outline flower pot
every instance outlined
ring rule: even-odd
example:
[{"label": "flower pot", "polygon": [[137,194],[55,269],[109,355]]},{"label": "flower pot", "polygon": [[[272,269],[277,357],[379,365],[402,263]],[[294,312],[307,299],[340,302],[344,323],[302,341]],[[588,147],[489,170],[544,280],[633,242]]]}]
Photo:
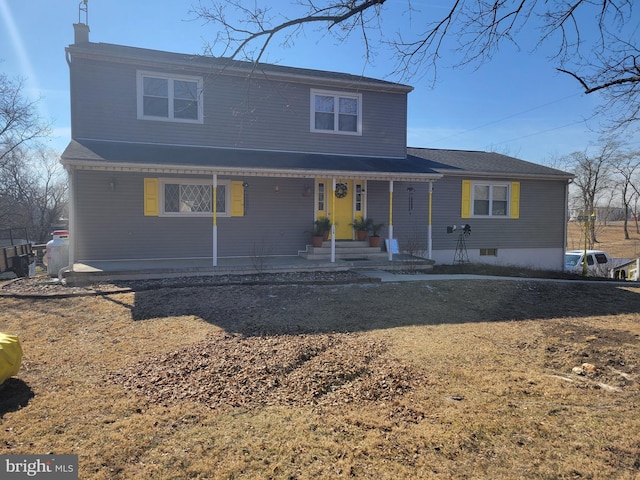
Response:
[{"label": "flower pot", "polygon": [[366,240],[368,232],[365,230],[357,230],[356,233],[356,238],[358,241],[362,241]]},{"label": "flower pot", "polygon": [[370,247],[379,247],[380,243],[380,236],[370,236],[369,239],[369,243]]},{"label": "flower pot", "polygon": [[324,241],[324,237],[322,236],[312,236],[312,246],[315,247],[322,247],[323,241]]}]

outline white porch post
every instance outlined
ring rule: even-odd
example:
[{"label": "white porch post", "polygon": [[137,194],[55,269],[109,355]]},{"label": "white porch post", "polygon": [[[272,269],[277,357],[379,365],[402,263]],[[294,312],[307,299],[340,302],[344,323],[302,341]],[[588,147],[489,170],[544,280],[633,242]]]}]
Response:
[{"label": "white porch post", "polygon": [[388,260],[392,262],[393,256],[393,249],[392,244],[393,246],[393,180],[389,180],[389,217],[388,240]]},{"label": "white porch post", "polygon": [[333,215],[333,219],[331,227],[331,263],[335,263],[336,258],[335,257],[336,253],[335,248],[336,248],[335,243],[336,230],[335,229],[335,220],[336,216],[335,205],[336,194],[335,196],[336,186],[336,179],[334,176],[332,179],[332,205],[331,210]]},{"label": "white porch post", "polygon": [[216,267],[218,262],[218,251],[217,218],[217,174],[213,174],[213,197],[212,201],[213,225],[213,230],[212,234],[213,240],[212,262],[212,266]]},{"label": "white porch post", "polygon": [[428,233],[427,231],[428,237],[428,250],[427,254],[429,259],[432,259],[432,206],[433,186],[433,182],[429,180],[428,185]]}]

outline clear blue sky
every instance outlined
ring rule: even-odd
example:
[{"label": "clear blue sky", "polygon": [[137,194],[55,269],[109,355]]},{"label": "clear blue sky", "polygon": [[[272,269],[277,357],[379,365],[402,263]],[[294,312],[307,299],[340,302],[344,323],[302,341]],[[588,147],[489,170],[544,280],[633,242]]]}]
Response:
[{"label": "clear blue sky", "polygon": [[[432,87],[429,76],[406,81],[416,89],[409,95],[408,146],[497,151],[538,163],[547,163],[551,158],[584,149],[599,138],[589,127],[597,127],[597,121],[586,122],[600,98],[582,94],[576,81],[555,71],[554,65],[547,60],[544,51],[531,54],[525,45],[521,51],[506,44],[494,59],[477,70],[440,67],[437,83]],[[50,146],[62,151],[70,139],[69,98],[69,80],[64,48],[74,40],[72,24],[78,21],[78,0],[0,0],[0,70],[13,79],[20,75],[26,82],[25,94],[31,98],[42,98],[39,107],[42,116],[53,121],[55,136]],[[120,0],[89,0],[90,41],[186,53],[202,53],[205,41],[213,38],[213,27],[193,18],[189,12],[194,0],[160,0],[139,2]],[[306,34],[291,47],[281,48],[275,41],[268,51],[266,61],[290,66],[338,71],[386,79],[394,64],[380,47],[374,65],[365,65],[362,46],[357,41],[341,44],[308,28]],[[388,32],[420,26],[418,14],[408,22],[404,0],[392,0],[385,5],[384,27]],[[444,0],[413,0],[414,8],[437,13],[440,4],[450,4]],[[271,0],[270,4],[275,11],[290,11],[292,0]],[[635,148],[640,144],[640,136],[629,139]]]}]

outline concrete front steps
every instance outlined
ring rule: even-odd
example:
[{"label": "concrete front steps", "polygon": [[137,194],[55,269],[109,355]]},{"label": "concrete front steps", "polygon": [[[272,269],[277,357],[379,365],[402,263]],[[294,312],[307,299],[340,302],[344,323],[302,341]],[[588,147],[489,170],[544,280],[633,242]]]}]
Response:
[{"label": "concrete front steps", "polygon": [[[370,247],[368,241],[346,241],[342,240],[335,242],[335,253],[336,259],[346,260],[353,259],[357,260],[362,259],[384,259],[388,257],[387,253],[382,251],[380,247]],[[314,247],[308,244],[305,251],[299,251],[299,256],[308,260],[331,260],[331,241],[324,241],[322,247]]]}]

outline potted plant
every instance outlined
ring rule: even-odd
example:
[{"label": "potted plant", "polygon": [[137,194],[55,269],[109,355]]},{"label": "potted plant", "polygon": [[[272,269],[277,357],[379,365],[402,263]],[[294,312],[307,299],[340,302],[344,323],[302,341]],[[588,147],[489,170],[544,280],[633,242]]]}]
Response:
[{"label": "potted plant", "polygon": [[317,231],[322,231],[323,233],[324,240],[327,240],[332,226],[330,219],[325,216],[318,217],[314,224],[314,229]]},{"label": "potted plant", "polygon": [[314,225],[312,231],[312,247],[321,247],[323,242],[328,238],[329,232],[331,228],[331,224],[330,220],[326,217],[320,217],[314,221]]},{"label": "potted plant", "polygon": [[380,242],[380,238],[379,234],[380,230],[384,225],[383,223],[378,224],[374,223],[373,219],[369,219],[370,223],[370,228],[371,234],[369,237],[369,243],[371,247],[379,247]]},{"label": "potted plant", "polygon": [[356,239],[359,241],[364,241],[367,237],[367,235],[371,225],[371,220],[363,217],[356,217],[351,225],[356,233]]}]

